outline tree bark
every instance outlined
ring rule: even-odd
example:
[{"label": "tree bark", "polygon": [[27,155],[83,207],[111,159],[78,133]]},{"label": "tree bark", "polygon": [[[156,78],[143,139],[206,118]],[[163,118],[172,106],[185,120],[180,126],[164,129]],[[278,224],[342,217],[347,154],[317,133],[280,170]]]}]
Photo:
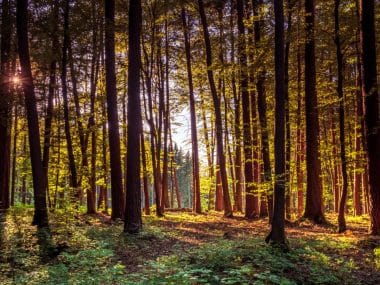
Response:
[{"label": "tree bark", "polygon": [[343,90],[343,55],[341,49],[340,29],[339,18],[339,14],[340,0],[335,0],[334,12],[335,26],[334,33],[335,31],[335,39],[337,62],[337,92],[339,100],[339,117],[340,139],[340,156],[342,165],[341,169],[343,181],[342,193],[340,199],[339,207],[338,224],[338,232],[342,233],[346,230],[345,213],[346,202],[347,198],[348,184],[347,165],[346,156],[345,133],[345,115],[344,104],[345,102]]},{"label": "tree bark", "polygon": [[370,217],[371,221],[370,228],[371,235],[380,235],[380,185],[379,181],[380,173],[380,142],[379,95],[377,83],[376,45],[376,38],[375,19],[374,15],[375,9],[374,0],[360,0],[361,39],[363,74],[363,95],[365,102],[365,107],[366,139],[368,159],[368,170],[369,202]]},{"label": "tree bark", "polygon": [[46,185],[44,172],[42,163],[39,125],[35,94],[29,54],[28,31],[28,0],[17,0],[17,9],[16,18],[18,45],[18,50],[21,69],[22,81],[22,86],[25,96],[25,105],[27,113],[28,129],[31,161],[33,181],[34,199],[35,210],[33,218],[33,224],[42,227],[48,227],[48,218],[46,200]]},{"label": "tree bark", "polygon": [[111,219],[124,218],[124,207],[122,183],[122,174],[120,150],[120,143],[119,124],[117,102],[116,77],[115,66],[115,0],[105,0],[105,58],[106,80],[107,115],[108,121],[108,130],[110,158],[111,178],[112,210]]},{"label": "tree bark", "polygon": [[128,73],[128,116],[127,114],[128,128],[127,157],[127,178],[126,199],[125,220],[124,231],[128,233],[137,233],[142,229],[141,206],[141,191],[140,168],[140,134],[142,130],[140,99],[140,81],[141,59],[140,43],[141,25],[141,0],[130,0],[129,13],[129,30]]},{"label": "tree bark", "polygon": [[284,224],[285,220],[285,173],[286,169],[285,156],[285,106],[286,100],[285,96],[284,59],[284,23],[283,0],[274,0],[275,22],[275,171],[274,194],[274,202],[273,217],[271,225],[271,230],[266,240],[283,247],[286,247]]},{"label": "tree bark", "polygon": [[315,6],[315,0],[305,0],[305,30],[306,34],[305,53],[305,102],[306,124],[306,162],[307,178],[306,201],[304,217],[313,221],[316,223],[321,223],[325,222],[322,207],[322,193],[321,170],[321,165],[319,153],[319,127],[318,104],[316,85],[315,49],[314,28]]},{"label": "tree bark", "polygon": [[203,0],[198,0],[198,4],[201,21],[203,29],[204,38],[206,50],[207,72],[209,82],[214,106],[216,125],[217,156],[219,159],[220,170],[223,195],[224,207],[224,215],[227,217],[233,217],[232,209],[229,192],[227,176],[226,167],[226,162],[224,153],[223,140],[222,118],[221,114],[220,101],[216,89],[212,67],[212,54],[210,38],[208,30],[208,26],[206,17],[204,9]]},{"label": "tree bark", "polygon": [[9,178],[10,180],[10,144],[11,114],[11,88],[17,88],[17,86],[12,86],[11,75],[11,54],[10,56],[11,48],[11,33],[12,29],[11,22],[11,15],[10,0],[4,0],[2,3],[1,42],[1,56],[0,69],[1,73],[0,82],[0,134],[0,205],[0,209],[8,209],[10,205]]},{"label": "tree bark", "polygon": [[194,94],[193,79],[191,61],[191,53],[190,40],[188,31],[188,27],[186,19],[186,13],[185,8],[182,7],[181,15],[184,35],[184,39],[186,56],[186,64],[188,77],[189,91],[190,108],[191,124],[191,132],[193,164],[193,173],[195,205],[194,205],[196,213],[202,213],[201,204],[200,187],[199,164],[198,142],[197,127],[196,118],[195,99]]}]

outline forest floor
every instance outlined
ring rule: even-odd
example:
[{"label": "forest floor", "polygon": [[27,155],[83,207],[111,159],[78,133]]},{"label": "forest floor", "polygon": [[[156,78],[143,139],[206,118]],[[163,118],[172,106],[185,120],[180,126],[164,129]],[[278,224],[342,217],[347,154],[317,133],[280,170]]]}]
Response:
[{"label": "forest floor", "polygon": [[[50,230],[39,230],[31,225],[32,209],[15,207],[6,214],[0,213],[0,284],[380,284],[380,239],[367,235],[368,217],[347,217],[348,231],[343,234],[338,234],[333,226],[316,226],[306,221],[296,224],[288,224],[286,229],[290,250],[285,252],[265,244],[264,238],[268,231],[268,221],[264,219],[249,221],[240,216],[230,219],[223,218],[222,214],[214,212],[197,216],[187,212],[167,212],[164,218],[158,218],[153,215],[143,217],[144,229],[139,235],[127,235],[122,233],[123,222],[110,222],[108,216],[102,214],[73,216],[70,212],[60,211],[50,214]],[[332,214],[326,216],[332,224],[336,222],[336,215]]]}]

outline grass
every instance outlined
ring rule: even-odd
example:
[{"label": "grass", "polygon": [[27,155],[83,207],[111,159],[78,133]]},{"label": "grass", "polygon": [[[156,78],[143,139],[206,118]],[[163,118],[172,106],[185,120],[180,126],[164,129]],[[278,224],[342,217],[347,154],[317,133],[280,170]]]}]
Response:
[{"label": "grass", "polygon": [[[122,233],[122,222],[110,223],[108,217],[99,215],[91,216],[81,215],[77,218],[67,212],[58,211],[50,215],[51,224],[50,232],[38,230],[31,225],[32,209],[24,208],[12,208],[0,221],[0,284],[7,284],[256,284],[380,284],[380,244],[378,239],[366,237],[363,232],[368,218],[348,217],[350,229],[346,234],[335,234],[334,229],[315,226],[306,222],[296,227],[287,228],[288,239],[291,250],[285,253],[264,243],[263,238],[268,229],[266,220],[247,221],[240,217],[233,219],[226,219],[216,212],[205,215],[194,215],[190,213],[168,213],[161,219],[154,216],[144,217],[144,229],[140,235],[126,235]],[[328,216],[329,220],[334,220],[336,216]]]}]

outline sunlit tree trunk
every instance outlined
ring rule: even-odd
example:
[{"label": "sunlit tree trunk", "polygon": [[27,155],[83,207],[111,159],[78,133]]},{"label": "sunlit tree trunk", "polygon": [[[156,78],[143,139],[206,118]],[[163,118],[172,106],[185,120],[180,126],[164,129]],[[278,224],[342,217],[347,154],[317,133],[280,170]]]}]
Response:
[{"label": "sunlit tree trunk", "polygon": [[204,38],[206,50],[207,72],[209,82],[214,106],[216,126],[217,157],[219,158],[219,164],[221,177],[221,181],[223,193],[224,209],[224,215],[227,217],[233,217],[232,209],[229,192],[224,151],[223,142],[223,132],[221,111],[220,104],[220,98],[219,98],[216,90],[213,72],[212,67],[212,52],[210,38],[208,30],[208,26],[203,4],[203,0],[198,0],[198,4],[201,21],[203,29]]},{"label": "sunlit tree trunk", "polygon": [[251,122],[250,101],[248,87],[248,72],[246,48],[244,20],[244,6],[242,0],[237,0],[237,22],[239,34],[238,48],[240,71],[240,87],[242,96],[243,126],[243,139],[244,161],[245,191],[246,198],[245,213],[245,217],[251,219],[258,216],[256,204],[257,196],[254,192],[253,169],[252,141]]},{"label": "sunlit tree trunk", "polygon": [[194,94],[193,79],[191,61],[191,53],[190,40],[188,31],[188,27],[186,17],[186,12],[184,8],[182,8],[181,15],[184,35],[184,39],[186,56],[186,63],[188,78],[189,89],[190,105],[191,127],[192,156],[193,162],[193,183],[195,202],[193,206],[196,213],[201,213],[200,179],[199,172],[199,165],[198,142],[197,127],[196,120],[195,99]]}]

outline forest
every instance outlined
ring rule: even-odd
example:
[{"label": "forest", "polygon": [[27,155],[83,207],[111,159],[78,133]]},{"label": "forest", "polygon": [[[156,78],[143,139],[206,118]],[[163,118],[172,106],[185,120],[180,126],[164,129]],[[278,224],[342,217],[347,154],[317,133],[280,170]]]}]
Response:
[{"label": "forest", "polygon": [[380,284],[380,91],[380,2],[372,0],[67,0],[0,0],[0,284],[366,284]]}]

